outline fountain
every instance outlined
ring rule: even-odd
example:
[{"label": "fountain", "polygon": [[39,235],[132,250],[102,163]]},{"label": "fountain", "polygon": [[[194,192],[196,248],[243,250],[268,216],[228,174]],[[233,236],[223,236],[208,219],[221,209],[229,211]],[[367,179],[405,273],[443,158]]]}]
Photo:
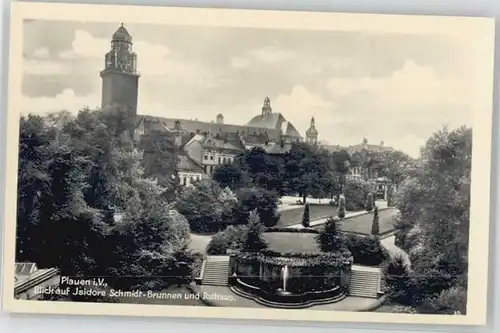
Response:
[{"label": "fountain", "polygon": [[287,283],[290,277],[290,270],[287,264],[281,270],[281,274],[283,281],[283,289],[278,289],[277,292],[278,293],[282,295],[286,295],[291,294],[288,290],[287,292]]},{"label": "fountain", "polygon": [[286,292],[287,281],[289,277],[289,270],[288,265],[285,265],[282,269],[283,287],[283,291]]}]

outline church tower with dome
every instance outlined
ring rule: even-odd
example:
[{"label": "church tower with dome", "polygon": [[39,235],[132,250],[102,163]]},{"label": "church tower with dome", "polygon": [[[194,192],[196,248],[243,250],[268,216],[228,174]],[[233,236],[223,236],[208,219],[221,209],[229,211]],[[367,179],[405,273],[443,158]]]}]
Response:
[{"label": "church tower with dome", "polygon": [[122,24],[113,35],[111,42],[111,49],[105,56],[104,68],[100,73],[102,80],[102,91],[101,108],[105,108],[111,106],[116,106],[125,108],[133,118],[137,115],[138,89],[139,75],[137,71],[137,55],[133,52],[132,45],[133,47],[132,38],[125,27]]},{"label": "church tower with dome", "polygon": [[312,117],[309,129],[306,132],[306,141],[308,144],[315,145],[318,143],[318,131],[315,126],[315,121],[314,117]]}]

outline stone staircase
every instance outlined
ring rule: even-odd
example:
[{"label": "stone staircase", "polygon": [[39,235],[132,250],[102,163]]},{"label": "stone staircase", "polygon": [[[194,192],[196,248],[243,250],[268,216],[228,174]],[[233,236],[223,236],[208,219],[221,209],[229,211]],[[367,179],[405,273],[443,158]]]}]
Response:
[{"label": "stone staircase", "polygon": [[221,286],[228,286],[229,270],[229,256],[208,256],[204,264],[204,268],[202,280],[201,285]]},{"label": "stone staircase", "polygon": [[379,268],[364,266],[352,265],[351,276],[349,290],[349,295],[355,297],[378,298],[380,290],[381,273]]}]

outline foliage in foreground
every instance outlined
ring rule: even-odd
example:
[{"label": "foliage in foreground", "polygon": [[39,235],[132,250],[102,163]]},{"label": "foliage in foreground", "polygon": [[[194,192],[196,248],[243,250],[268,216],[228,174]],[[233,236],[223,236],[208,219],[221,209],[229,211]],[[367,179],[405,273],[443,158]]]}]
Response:
[{"label": "foliage in foreground", "polygon": [[412,174],[412,178],[405,181],[395,197],[395,203],[400,212],[399,220],[396,225],[398,229],[397,243],[410,254],[412,269],[409,275],[410,288],[406,289],[412,296],[407,298],[407,304],[422,313],[458,313],[465,314],[467,284],[470,190],[470,183],[472,132],[470,128],[463,127],[451,131],[445,128],[434,134],[428,141],[422,152],[422,157]]},{"label": "foliage in foreground", "polygon": [[[144,175],[143,153],[134,145],[129,136],[130,121],[125,111],[112,109],[104,112],[84,110],[74,117],[66,113],[53,114],[45,117],[35,116],[22,117],[20,122],[18,202],[16,260],[34,262],[41,268],[56,267],[61,270],[61,274],[69,276],[108,276],[111,283],[124,288],[159,288],[172,283],[179,277],[187,282],[191,277],[191,254],[186,248],[189,238],[188,222],[179,216],[171,214],[169,198],[163,194],[170,192],[169,183],[159,184],[157,179]],[[140,276],[153,276],[159,274],[168,278],[147,280],[134,278]],[[121,213],[121,219],[115,219],[114,213]]]}]

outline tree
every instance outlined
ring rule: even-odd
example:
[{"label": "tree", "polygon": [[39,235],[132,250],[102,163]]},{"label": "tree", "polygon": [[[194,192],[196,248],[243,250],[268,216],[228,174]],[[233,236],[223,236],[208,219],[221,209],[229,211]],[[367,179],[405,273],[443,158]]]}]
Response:
[{"label": "tree", "polygon": [[304,207],[304,210],[302,219],[302,223],[303,227],[308,228],[310,225],[309,205],[307,202]]},{"label": "tree", "polygon": [[[411,254],[413,272],[412,277],[416,289],[414,293],[415,305],[422,311],[441,311],[432,305],[438,296],[454,287],[466,288],[467,275],[470,192],[470,184],[472,129],[463,127],[450,131],[446,127],[431,136],[422,150],[422,155],[411,174],[411,179],[406,179],[398,191],[396,204],[399,209],[402,223],[406,228],[399,229]],[[412,232],[419,237],[414,237],[416,241],[408,241]]]},{"label": "tree", "polygon": [[345,185],[346,181],[346,176],[349,171],[349,170],[351,163],[351,157],[348,152],[344,149],[343,149],[339,151],[334,151],[331,155],[331,157],[333,161],[335,173],[339,176],[339,180],[340,182],[341,188]]},{"label": "tree", "polygon": [[351,159],[353,165],[361,167],[364,178],[365,181],[371,179],[380,171],[382,164],[382,160],[380,152],[366,148],[362,148],[352,154]]},{"label": "tree", "polygon": [[250,212],[255,210],[258,212],[260,221],[266,226],[270,227],[276,225],[280,218],[280,214],[278,213],[277,196],[274,192],[270,192],[264,189],[254,187],[256,188],[242,188],[237,192],[238,206],[235,216],[240,223],[248,223]]},{"label": "tree", "polygon": [[345,218],[346,214],[345,199],[345,197],[340,195],[339,200],[338,217],[341,219]]},{"label": "tree", "polygon": [[142,164],[144,169],[144,176],[158,179],[159,184],[166,190],[162,194],[169,202],[173,202],[177,196],[180,183],[177,171],[178,159],[178,153],[173,141],[174,139],[171,134],[158,131],[153,131],[141,138],[139,146],[143,152]]},{"label": "tree", "polygon": [[222,188],[228,187],[233,191],[238,189],[244,186],[246,182],[244,173],[239,165],[235,163],[229,164],[222,164],[217,167],[214,172],[212,176],[215,181],[217,181]]},{"label": "tree", "polygon": [[387,189],[387,206],[389,207],[393,207],[394,202],[393,201],[393,187],[391,184]]},{"label": "tree", "polygon": [[255,147],[250,150],[245,152],[236,158],[235,161],[236,166],[240,168],[244,173],[244,179],[245,177],[247,187],[260,187],[266,189],[267,191],[274,192],[279,194],[283,194],[283,178],[281,172],[281,166],[278,160],[274,157],[266,153],[265,150],[259,147]]},{"label": "tree", "polygon": [[346,203],[346,210],[351,211],[363,210],[366,209],[366,201],[369,191],[370,193],[371,187],[368,182],[362,181],[354,181],[356,180],[347,182],[344,188],[344,195]]},{"label": "tree", "polygon": [[[21,120],[20,149],[20,188],[18,229],[20,228],[17,260],[33,261],[43,268],[57,266],[65,276],[106,276],[118,286],[132,287],[140,283],[144,289],[152,287],[143,276],[161,276],[169,278],[149,282],[163,284],[185,274],[187,280],[191,268],[190,253],[187,249],[189,234],[187,222],[182,216],[171,213],[169,204],[161,195],[165,190],[156,179],[146,178],[141,165],[143,153],[135,148],[130,136],[129,117],[119,110],[94,111],[83,110],[74,118],[64,114],[56,114],[45,117],[30,117]],[[112,217],[116,211],[123,212],[123,220],[116,222]],[[187,265],[177,265],[179,259]],[[131,279],[122,279],[127,275]]]},{"label": "tree", "polygon": [[411,157],[404,153],[400,151],[395,150],[395,151],[390,150],[388,151],[384,151],[380,156],[380,169],[379,176],[387,177],[391,183],[397,186],[408,176],[407,170],[408,172],[409,167],[412,163]]},{"label": "tree", "polygon": [[286,179],[286,185],[289,191],[295,193],[299,193],[302,197],[304,204],[308,195],[322,193],[327,193],[330,186],[329,178],[331,177],[329,171],[329,156],[327,151],[316,147],[312,147],[303,143],[292,144],[291,150],[284,155],[284,179]]},{"label": "tree", "polygon": [[375,206],[374,210],[372,227],[371,232],[372,235],[377,236],[379,235],[380,230],[379,221],[379,217],[378,208],[379,207]]},{"label": "tree", "polygon": [[374,202],[373,193],[371,192],[369,192],[367,196],[366,201],[365,209],[368,211],[372,211],[374,208]]},{"label": "tree", "polygon": [[266,248],[267,246],[266,242],[262,238],[262,232],[264,231],[264,227],[260,221],[259,215],[257,210],[250,211],[248,222],[248,226],[243,236],[241,248],[242,248],[242,251],[251,252],[257,252],[262,250]]},{"label": "tree", "polygon": [[337,224],[337,220],[330,216],[327,221],[324,227],[316,237],[316,240],[322,252],[337,252],[342,250],[346,248],[345,237],[339,232]]},{"label": "tree", "polygon": [[191,230],[197,232],[209,232],[216,231],[224,226],[236,222],[233,212],[238,203],[237,198],[228,190],[223,190],[214,180],[204,180],[193,187],[185,190],[175,205],[178,212],[186,217],[190,224]]},{"label": "tree", "polygon": [[49,160],[50,151],[48,149],[49,144],[53,137],[47,130],[42,117],[29,115],[27,118],[21,117],[20,122],[19,155],[17,205],[16,260],[21,261],[26,261],[31,260],[36,255],[38,238],[35,231],[37,220],[38,211],[40,204],[41,194],[47,191],[50,186],[51,179],[47,171]]}]

